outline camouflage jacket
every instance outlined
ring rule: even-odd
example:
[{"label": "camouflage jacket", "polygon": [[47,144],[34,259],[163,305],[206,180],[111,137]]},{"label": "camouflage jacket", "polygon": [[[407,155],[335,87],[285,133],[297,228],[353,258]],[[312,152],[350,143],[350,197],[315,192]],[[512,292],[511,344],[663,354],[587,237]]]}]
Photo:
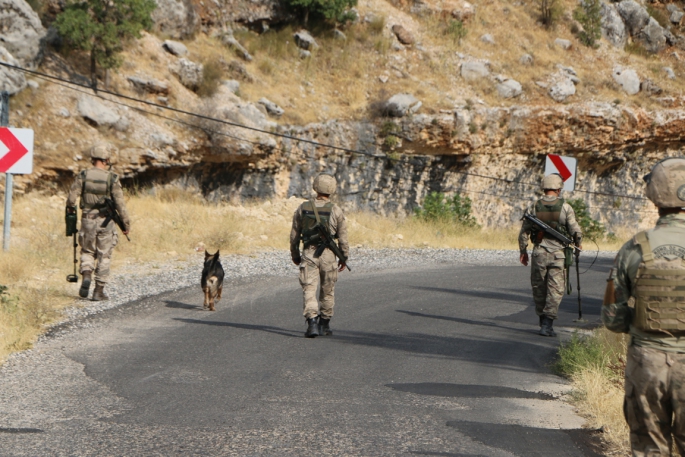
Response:
[{"label": "camouflage jacket", "polygon": [[[346,218],[342,210],[339,206],[334,204],[332,208],[329,223],[329,230],[332,235],[338,238],[338,244],[343,254],[347,257],[349,256],[349,248],[347,226]],[[302,205],[300,205],[293,215],[292,226],[290,237],[290,245],[291,257],[295,259],[300,257],[300,251],[299,249],[301,237],[303,217],[302,216]],[[329,199],[316,199],[315,203],[318,208],[329,202]]]},{"label": "camouflage jacket", "polygon": [[[607,329],[617,333],[630,333],[633,345],[657,349],[669,352],[685,353],[685,337],[670,336],[666,334],[640,331],[632,325],[634,314],[635,281],[642,259],[641,247],[636,243],[634,238],[623,245],[616,257],[608,281],[613,281],[614,295],[614,300],[606,299],[602,309],[602,320]],[[647,235],[655,258],[676,253],[681,257],[685,257],[685,213],[667,215],[660,218],[655,228],[648,231]]]},{"label": "camouflage jacket", "polygon": [[[578,241],[582,235],[580,227],[576,219],[575,213],[573,209],[568,203],[564,203],[561,210],[559,222],[559,226],[564,227],[570,236]],[[526,253],[532,229],[534,224],[526,219],[524,219],[522,225],[518,238],[520,253]],[[543,248],[549,252],[555,252],[563,249],[564,245],[559,241],[548,236],[545,236],[540,243],[534,246]],[[533,205],[525,211],[529,214],[535,215],[535,205]],[[553,201],[558,197],[553,197],[543,196],[542,201]]]},{"label": "camouflage jacket", "polygon": [[[115,203],[117,209],[128,231],[130,228],[130,219],[125,204],[122,186],[117,176],[113,172],[114,178],[111,187],[111,194],[110,196]],[[83,185],[83,172],[78,174],[71,186],[65,206],[75,208],[82,197]],[[94,209],[89,212],[95,212],[100,210]],[[85,210],[83,216],[86,213]]]}]

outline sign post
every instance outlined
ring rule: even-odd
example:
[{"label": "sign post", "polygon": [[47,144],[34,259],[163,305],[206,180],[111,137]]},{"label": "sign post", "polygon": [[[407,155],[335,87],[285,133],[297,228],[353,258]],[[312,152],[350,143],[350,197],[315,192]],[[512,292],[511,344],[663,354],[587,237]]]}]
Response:
[{"label": "sign post", "polygon": [[9,122],[9,92],[1,92],[0,97],[0,173],[5,173],[6,177],[5,184],[5,195],[3,237],[3,250],[8,252],[10,244],[11,211],[13,188],[13,174],[31,174],[33,165],[33,142],[34,132],[30,129],[20,129],[8,128]]},{"label": "sign post", "polygon": [[551,174],[559,174],[564,182],[564,186],[562,190],[567,191],[574,191],[577,171],[577,159],[572,157],[568,157],[550,154],[546,158],[544,176],[547,176]]}]

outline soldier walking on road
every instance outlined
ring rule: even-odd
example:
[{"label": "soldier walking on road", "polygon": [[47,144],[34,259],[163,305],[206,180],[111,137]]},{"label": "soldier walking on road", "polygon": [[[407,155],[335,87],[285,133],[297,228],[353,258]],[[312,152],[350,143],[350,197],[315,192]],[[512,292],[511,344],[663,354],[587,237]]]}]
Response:
[{"label": "soldier walking on road", "polygon": [[[531,222],[524,220],[519,234],[520,262],[527,267],[530,259],[527,252],[528,242],[531,238],[535,246],[532,253],[531,282],[536,310],[541,328],[539,334],[545,336],[556,336],[553,327],[553,322],[557,317],[558,310],[566,288],[565,261],[566,255],[564,250],[565,246],[559,241],[541,231]],[[545,177],[542,182],[544,196],[531,207],[527,211],[549,225],[554,229],[574,240],[575,244],[581,249],[582,234],[580,227],[577,222],[573,208],[560,197],[563,181],[560,175],[553,174]]]},{"label": "soldier walking on road", "polygon": [[109,299],[104,290],[110,271],[111,257],[113,249],[117,245],[118,237],[115,227],[115,222],[110,218],[107,224],[103,226],[107,219],[106,207],[104,201],[107,197],[113,200],[126,228],[123,234],[129,234],[130,224],[124,201],[122,188],[117,175],[108,170],[111,154],[107,144],[99,144],[92,147],[90,152],[93,168],[81,171],[77,176],[71,187],[66,204],[68,213],[76,213],[76,203],[80,196],[79,206],[82,211],[81,227],[78,235],[81,248],[80,267],[82,281],[78,296],[84,298],[88,297],[91,281],[95,279],[95,287],[92,298],[96,301]]},{"label": "soldier walking on road", "polygon": [[[338,275],[346,266],[343,259],[336,260],[336,255],[327,247],[317,256],[317,251],[322,241],[314,227],[318,222],[327,227],[333,238],[338,238],[340,250],[346,259],[350,253],[347,235],[347,223],[342,209],[328,199],[336,192],[336,179],[330,174],[320,174],[314,179],[313,188],[317,195],[316,199],[305,202],[294,213],[290,238],[290,248],[292,261],[300,267],[299,281],[303,289],[304,301],[304,315],[307,324],[306,337],[311,338],[321,335],[331,335],[330,322],[334,312],[334,290]],[[316,293],[320,285],[319,302],[317,302]],[[301,254],[299,247],[301,239],[304,247]]]},{"label": "soldier walking on road", "polygon": [[606,327],[613,332],[630,334],[631,340],[626,354],[624,416],[629,426],[632,454],[636,457],[671,456],[673,434],[680,455],[685,455],[685,157],[666,159],[656,164],[645,178],[647,184],[646,195],[658,208],[660,216],[654,229],[638,233],[621,248],[616,258],[608,280],[602,310],[602,320]]}]

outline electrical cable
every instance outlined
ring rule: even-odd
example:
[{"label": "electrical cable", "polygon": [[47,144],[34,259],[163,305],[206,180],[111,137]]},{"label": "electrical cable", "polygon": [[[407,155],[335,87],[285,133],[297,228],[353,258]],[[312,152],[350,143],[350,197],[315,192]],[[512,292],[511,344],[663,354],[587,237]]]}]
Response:
[{"label": "electrical cable", "polygon": [[598,257],[600,250],[598,243],[597,244],[596,240],[592,239],[593,243],[595,244],[597,248],[595,257],[593,261],[592,261],[590,265],[584,272],[578,274],[580,274],[581,275],[587,273],[592,267],[595,263],[598,258]]}]

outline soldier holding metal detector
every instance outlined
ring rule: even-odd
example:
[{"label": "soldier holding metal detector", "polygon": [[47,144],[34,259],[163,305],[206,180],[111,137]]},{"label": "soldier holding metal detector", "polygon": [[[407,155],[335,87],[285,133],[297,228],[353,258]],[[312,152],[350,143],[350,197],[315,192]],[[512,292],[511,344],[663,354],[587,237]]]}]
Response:
[{"label": "soldier holding metal detector", "polygon": [[558,309],[565,290],[570,294],[570,285],[568,274],[575,253],[577,266],[578,255],[581,250],[582,233],[574,212],[573,208],[560,197],[563,181],[560,175],[552,174],[543,178],[542,187],[545,195],[525,212],[519,236],[520,261],[524,266],[528,266],[529,260],[527,249],[529,238],[535,245],[532,253],[531,278],[533,296],[540,325],[540,336],[556,336],[553,327],[553,322],[557,317]]},{"label": "soldier holding metal detector", "polygon": [[[342,209],[329,200],[330,196],[335,193],[337,184],[335,178],[328,174],[319,174],[314,181],[313,187],[317,194],[316,199],[305,202],[297,209],[293,217],[290,239],[291,258],[295,264],[300,266],[300,283],[303,289],[304,299],[304,314],[307,324],[306,337],[311,338],[321,335],[331,335],[330,320],[333,316],[334,300],[334,290],[338,273],[349,267],[346,262],[350,251],[347,236],[347,223]],[[317,302],[316,293],[320,285],[319,302]],[[300,240],[305,248],[300,253]],[[339,245],[334,241],[336,237],[339,241]]]},{"label": "soldier holding metal detector", "polygon": [[[91,281],[96,280],[92,299],[97,301],[109,299],[103,291],[109,277],[112,252],[118,241],[115,225],[119,227],[127,238],[130,230],[130,222],[124,201],[122,188],[117,175],[108,170],[111,154],[108,144],[96,144],[90,151],[93,168],[81,171],[71,186],[66,205],[67,236],[74,235],[76,231],[76,202],[80,199],[79,206],[82,211],[81,228],[77,235],[81,246],[80,269],[82,280],[78,295],[84,298],[88,297]],[[68,282],[77,282],[76,274],[67,276]],[[74,256],[77,244],[74,236]]]}]

